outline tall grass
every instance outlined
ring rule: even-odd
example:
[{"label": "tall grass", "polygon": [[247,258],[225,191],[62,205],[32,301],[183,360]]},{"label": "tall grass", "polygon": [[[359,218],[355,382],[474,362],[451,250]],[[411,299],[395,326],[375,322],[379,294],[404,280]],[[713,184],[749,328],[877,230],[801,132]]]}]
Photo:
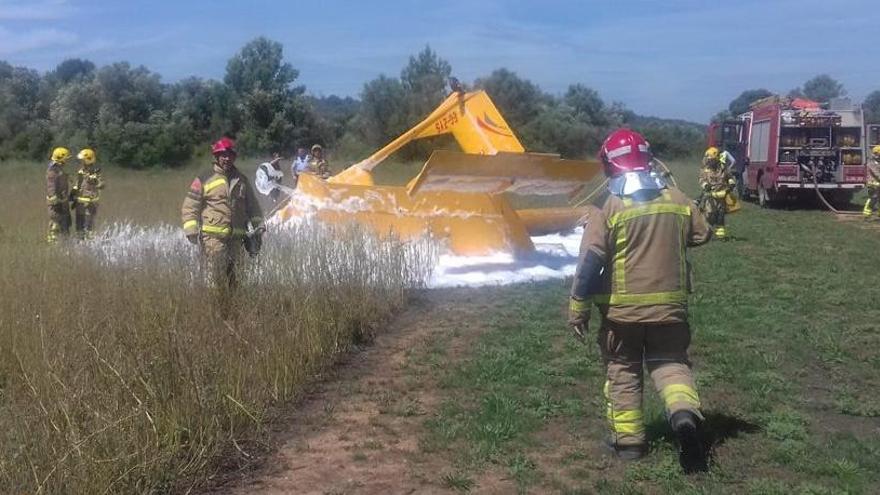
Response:
[{"label": "tall grass", "polygon": [[118,190],[139,191],[162,211],[177,209],[189,174],[176,172],[166,176],[120,175],[108,191],[104,205],[105,226],[94,243],[44,246],[40,239],[45,223],[38,178],[29,177],[0,191],[35,209],[1,214],[0,258],[0,375],[0,493],[114,493],[185,492],[214,474],[248,460],[258,451],[274,406],[295,397],[302,385],[353,343],[377,331],[393,312],[405,303],[409,288],[423,286],[431,266],[432,250],[427,244],[404,244],[391,240],[378,240],[355,228],[334,229],[307,224],[268,234],[263,256],[247,262],[245,275],[228,308],[199,270],[197,256],[175,227],[108,226],[123,211],[175,221],[169,214],[131,210]]}]

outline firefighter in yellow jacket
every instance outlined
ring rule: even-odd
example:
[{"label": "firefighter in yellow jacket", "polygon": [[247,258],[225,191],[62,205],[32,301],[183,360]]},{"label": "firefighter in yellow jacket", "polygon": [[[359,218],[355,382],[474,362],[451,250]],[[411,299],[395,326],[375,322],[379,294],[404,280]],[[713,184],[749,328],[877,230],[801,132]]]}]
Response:
[{"label": "firefighter in yellow jacket", "polygon": [[311,148],[311,153],[308,162],[308,170],[312,173],[324,179],[328,179],[331,175],[328,162],[323,156],[323,150],[322,146],[318,144],[314,144]]},{"label": "firefighter in yellow jacket", "polygon": [[876,214],[880,217],[880,145],[877,145],[872,148],[872,160],[868,162],[867,167],[866,187],[868,195],[868,198],[864,206],[863,215],[866,220],[871,218],[872,214]]},{"label": "firefighter in yellow jacket", "polygon": [[236,269],[243,250],[254,256],[259,253],[261,236],[265,230],[261,211],[255,192],[247,178],[234,165],[236,154],[233,141],[225,136],[213,144],[212,151],[214,161],[212,169],[193,180],[182,205],[182,222],[186,237],[191,243],[200,245],[214,280],[223,287],[234,287],[236,283]]},{"label": "firefighter in yellow jacket", "polygon": [[80,151],[77,156],[81,164],[76,177],[76,182],[71,195],[71,199],[75,204],[75,224],[77,236],[81,239],[89,239],[93,237],[96,214],[101,191],[105,185],[101,168],[96,165],[96,155],[93,149],[85,148]]},{"label": "firefighter in yellow jacket", "polygon": [[725,240],[729,237],[725,224],[725,218],[727,211],[727,197],[735,186],[736,182],[720,159],[720,153],[717,147],[709,147],[706,152],[703,159],[703,165],[699,177],[699,184],[703,191],[699,204],[709,223],[712,228],[717,239]]},{"label": "firefighter in yellow jacket", "polygon": [[686,472],[707,470],[707,459],[700,433],[701,405],[692,374],[687,351],[691,339],[687,311],[689,269],[685,248],[706,243],[712,235],[704,219],[685,195],[651,172],[652,158],[648,144],[640,134],[627,129],[621,129],[611,134],[604,143],[599,154],[609,180],[609,193],[601,207],[592,207],[588,215],[580,251],[580,257],[571,291],[569,324],[581,341],[586,337],[592,304],[596,304],[602,316],[598,342],[607,370],[604,392],[610,435],[603,444],[624,460],[639,459],[648,452],[642,408],[643,368],[647,370],[664,402],[670,425],[679,440],[681,465]]},{"label": "firefighter in yellow jacket", "polygon": [[53,150],[46,174],[47,192],[47,201],[49,217],[49,223],[47,237],[48,243],[57,243],[59,236],[67,237],[69,235],[71,219],[69,201],[69,185],[68,176],[64,169],[64,165],[70,159],[70,153],[68,149],[63,147],[57,147]]}]

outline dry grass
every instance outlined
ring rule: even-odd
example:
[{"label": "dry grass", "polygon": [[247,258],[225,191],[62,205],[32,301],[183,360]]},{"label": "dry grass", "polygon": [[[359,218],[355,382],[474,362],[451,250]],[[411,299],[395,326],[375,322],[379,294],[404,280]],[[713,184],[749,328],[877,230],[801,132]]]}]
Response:
[{"label": "dry grass", "polygon": [[95,243],[46,247],[41,165],[2,165],[22,180],[0,184],[3,199],[19,207],[0,212],[0,279],[0,409],[0,493],[118,493],[185,492],[213,474],[247,461],[258,448],[275,405],[292,399],[307,380],[353,343],[375,332],[406,301],[408,289],[424,283],[433,254],[428,246],[375,240],[355,228],[337,232],[307,224],[267,238],[264,255],[253,263],[228,309],[221,312],[219,295],[201,275],[195,255],[175,227],[155,225],[160,221],[176,226],[180,202],[194,170],[157,173],[108,171],[108,186],[98,221],[106,227]]}]

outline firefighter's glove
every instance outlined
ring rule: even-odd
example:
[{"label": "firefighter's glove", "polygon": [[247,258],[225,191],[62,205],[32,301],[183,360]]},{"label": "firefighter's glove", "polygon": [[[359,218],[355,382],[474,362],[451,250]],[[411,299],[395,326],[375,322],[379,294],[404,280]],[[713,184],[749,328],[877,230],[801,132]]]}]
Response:
[{"label": "firefighter's glove", "polygon": [[262,236],[265,232],[265,228],[261,226],[256,229],[244,238],[244,247],[250,257],[254,258],[258,256],[262,247]]},{"label": "firefighter's glove", "polygon": [[197,245],[199,241],[199,235],[197,234],[188,234],[187,236],[186,234],[186,238],[192,245]]},{"label": "firefighter's glove", "polygon": [[587,301],[571,298],[569,308],[569,317],[568,324],[577,339],[582,343],[586,343],[586,339],[589,328],[590,310],[590,303]]}]

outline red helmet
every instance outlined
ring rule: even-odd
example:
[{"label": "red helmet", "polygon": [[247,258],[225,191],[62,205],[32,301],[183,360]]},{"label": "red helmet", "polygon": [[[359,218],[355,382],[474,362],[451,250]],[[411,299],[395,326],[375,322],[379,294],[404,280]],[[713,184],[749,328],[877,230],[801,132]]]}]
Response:
[{"label": "red helmet", "polygon": [[236,154],[234,147],[234,141],[227,137],[223,137],[212,145],[212,154],[216,155],[220,153],[228,151]]},{"label": "red helmet", "polygon": [[610,134],[603,143],[599,152],[599,159],[604,165],[607,177],[614,177],[629,172],[650,171],[652,157],[649,144],[642,135],[629,129],[618,129]]}]

